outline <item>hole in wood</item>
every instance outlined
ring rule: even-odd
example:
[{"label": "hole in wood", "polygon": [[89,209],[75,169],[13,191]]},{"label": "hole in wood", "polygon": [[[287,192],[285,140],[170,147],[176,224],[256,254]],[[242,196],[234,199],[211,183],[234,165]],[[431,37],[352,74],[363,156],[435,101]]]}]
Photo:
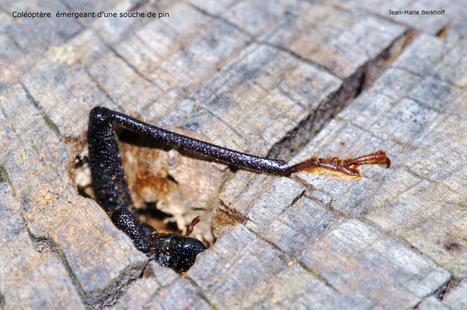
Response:
[{"label": "hole in wood", "polygon": [[[200,216],[201,222],[196,225],[190,237],[196,238],[204,242],[208,246],[213,244],[215,238],[212,232],[211,226],[213,209],[217,203],[219,191],[227,167],[209,160],[196,154],[171,148],[164,144],[148,139],[128,130],[117,129],[120,152],[123,162],[123,166],[135,208],[133,212],[141,222],[149,224],[161,232],[172,232],[184,235],[187,227],[195,217]],[[80,194],[85,197],[95,198],[88,156],[87,145],[75,159],[75,180]],[[207,141],[206,137],[181,129],[174,129],[175,132],[202,140]]]}]

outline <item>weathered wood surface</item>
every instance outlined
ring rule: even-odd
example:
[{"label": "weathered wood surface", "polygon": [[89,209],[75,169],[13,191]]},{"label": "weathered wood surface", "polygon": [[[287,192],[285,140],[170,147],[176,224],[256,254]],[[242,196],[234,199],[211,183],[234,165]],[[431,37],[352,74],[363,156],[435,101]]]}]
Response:
[{"label": "weathered wood surface", "polygon": [[[15,20],[9,14],[15,10],[72,11],[127,11],[134,3],[113,1],[92,5],[78,2],[1,2],[0,21],[0,171],[0,304],[6,309],[29,308],[97,308],[111,305],[119,309],[161,308],[170,309],[316,308],[461,309],[467,307],[467,229],[466,192],[467,73],[466,8],[455,1],[414,1],[407,9],[446,9],[445,17],[388,17],[386,10],[406,9],[380,1],[353,1],[316,4],[303,1],[191,1],[146,3],[139,11],[167,11],[171,17],[161,19]],[[355,180],[305,173],[283,178],[230,170],[211,163],[203,163],[178,154],[126,145],[122,151],[136,201],[151,200],[173,215],[180,227],[194,214],[203,213],[202,236],[209,241],[210,208],[215,206],[212,225],[218,240],[183,277],[146,260],[123,233],[116,229],[96,202],[78,195],[73,170],[75,156],[84,150],[88,111],[97,104],[116,109],[154,124],[184,132],[238,150],[299,161],[308,156],[353,156],[380,149],[386,150],[393,162],[392,168],[362,167],[363,177]],[[435,37],[451,22],[445,38]]]}]

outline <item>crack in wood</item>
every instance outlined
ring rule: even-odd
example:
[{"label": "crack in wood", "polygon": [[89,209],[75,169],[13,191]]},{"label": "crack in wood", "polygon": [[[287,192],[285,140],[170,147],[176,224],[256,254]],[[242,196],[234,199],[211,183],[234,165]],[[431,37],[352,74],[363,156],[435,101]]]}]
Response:
[{"label": "crack in wood", "polygon": [[47,249],[53,252],[59,258],[61,262],[68,274],[84,305],[88,305],[88,301],[85,293],[78,278],[74,273],[67,259],[65,254],[55,242],[55,241],[48,237],[39,236],[35,236],[31,231],[25,218],[23,218],[29,237],[35,246],[37,251],[41,253]]},{"label": "crack in wood", "polygon": [[129,265],[123,270],[121,272],[119,276],[111,281],[105,289],[101,290],[97,290],[89,292],[85,292],[78,278],[74,273],[72,268],[65,254],[59,245],[50,237],[36,236],[31,232],[25,219],[23,218],[28,234],[36,249],[40,253],[49,250],[55,254],[60,260],[68,274],[83,303],[87,309],[100,309],[111,306],[116,303],[122,294],[126,291],[126,287],[136,280],[128,277],[130,276],[133,269],[138,269],[141,267],[137,265]]},{"label": "crack in wood", "polygon": [[38,111],[40,111],[42,117],[45,122],[48,126],[56,135],[59,139],[63,139],[59,129],[57,125],[53,123],[53,122],[47,115],[43,110],[42,106],[39,104],[29,91],[25,85],[21,83],[23,89],[26,94],[26,96],[31,103],[36,107]]},{"label": "crack in wood", "polygon": [[[370,59],[364,64],[351,76],[343,80],[341,87],[327,99],[321,103],[322,107],[326,102],[326,109],[321,109],[318,107],[315,111],[311,111],[308,117],[299,123],[293,130],[288,132],[283,138],[270,149],[267,156],[288,159],[293,157],[320,132],[329,121],[335,118],[338,113],[354,99],[360,95],[362,91],[370,87],[373,81],[381,74],[382,70],[386,67],[402,52],[409,42],[413,39],[408,36],[408,32],[405,32],[402,36],[393,41],[389,46],[373,59]],[[317,64],[304,58],[290,50],[272,45],[272,47],[285,51],[294,57],[300,60],[318,67],[332,74],[331,72]],[[368,72],[375,70],[376,67],[378,74],[370,76]],[[391,50],[398,45],[402,45],[395,51]],[[383,64],[377,64],[382,60],[386,62]]]},{"label": "crack in wood", "polygon": [[10,187],[11,188],[13,197],[16,197],[17,193],[15,188],[13,184],[10,179],[9,175],[4,165],[0,165],[0,183],[7,183]]},{"label": "crack in wood", "polygon": [[219,199],[219,201],[220,207],[216,208],[215,212],[216,211],[222,213],[222,215],[215,213],[217,223],[218,222],[222,226],[233,225],[237,223],[244,224],[249,220],[247,216],[243,214],[234,208],[229,208],[231,207],[227,206],[223,200]]},{"label": "crack in wood", "polygon": [[188,280],[191,285],[197,290],[196,294],[204,300],[211,308],[215,310],[219,308],[215,306],[215,305],[206,295],[201,288],[194,279],[190,278],[190,277],[186,275],[182,277]]}]

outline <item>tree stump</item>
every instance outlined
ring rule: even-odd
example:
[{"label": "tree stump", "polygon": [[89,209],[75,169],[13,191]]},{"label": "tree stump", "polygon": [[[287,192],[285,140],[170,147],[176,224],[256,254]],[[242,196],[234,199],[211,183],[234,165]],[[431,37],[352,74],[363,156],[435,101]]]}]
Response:
[{"label": "tree stump", "polygon": [[[352,309],[375,308],[461,309],[467,307],[467,165],[467,51],[465,7],[455,1],[416,1],[404,9],[383,1],[334,1],[318,4],[298,0],[214,1],[187,0],[132,3],[119,1],[91,3],[33,1],[1,3],[0,150],[0,305],[6,309],[72,309],[113,307],[117,309],[234,309],[255,308]],[[112,222],[95,201],[79,194],[75,179],[75,158],[86,153],[86,135],[89,110],[99,104],[159,126],[244,152],[298,162],[310,156],[354,157],[383,148],[391,159],[392,167],[362,166],[362,177],[355,179],[303,172],[284,178],[238,170],[170,150],[120,143],[126,171],[137,207],[151,202],[175,220],[179,230],[196,214],[202,214],[197,236],[212,244],[184,276],[150,262]],[[55,12],[154,12],[157,17],[57,18]],[[444,10],[431,16],[408,14],[389,15],[389,10]],[[52,18],[12,18],[14,12],[51,12]]]}]

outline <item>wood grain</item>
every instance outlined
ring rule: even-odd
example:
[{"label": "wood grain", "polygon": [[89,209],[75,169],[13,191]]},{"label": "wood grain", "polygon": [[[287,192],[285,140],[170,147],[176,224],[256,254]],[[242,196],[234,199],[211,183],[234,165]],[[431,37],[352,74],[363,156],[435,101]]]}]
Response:
[{"label": "wood grain", "polygon": [[[317,4],[299,0],[256,1],[148,1],[138,11],[168,12],[170,17],[156,19],[12,19],[12,11],[127,11],[134,3],[113,0],[100,3],[35,1],[21,2],[0,1],[0,234],[0,305],[6,309],[56,308],[177,309],[311,309],[375,308],[462,309],[467,303],[467,233],[466,192],[467,72],[466,9],[456,1],[414,1],[410,9],[445,9],[447,14],[431,17],[389,16],[387,10],[394,9],[385,1],[335,1]],[[391,168],[364,166],[360,179],[345,179],[322,174],[300,173],[284,178],[238,171],[210,162],[201,164],[193,155],[132,145],[123,146],[125,165],[136,202],[153,203],[172,216],[180,229],[198,213],[203,216],[197,235],[210,242],[211,224],[217,240],[183,277],[150,261],[135,249],[130,239],[114,227],[103,210],[92,199],[79,196],[74,175],[75,156],[85,154],[88,111],[96,105],[103,105],[160,126],[241,151],[298,162],[312,155],[352,157],[384,148],[393,162]],[[161,178],[163,186],[150,185]]]}]

